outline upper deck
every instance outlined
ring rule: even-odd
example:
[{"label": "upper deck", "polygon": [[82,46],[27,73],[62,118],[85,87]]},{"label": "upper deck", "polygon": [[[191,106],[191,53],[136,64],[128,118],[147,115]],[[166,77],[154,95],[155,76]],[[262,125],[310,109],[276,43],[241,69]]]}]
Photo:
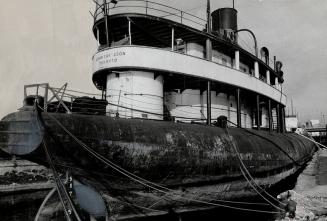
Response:
[{"label": "upper deck", "polygon": [[224,65],[194,56],[147,46],[132,46],[127,45],[108,48],[98,52],[93,58],[93,73],[99,73],[100,76],[103,70],[123,70],[128,68],[130,69],[153,70],[162,73],[164,72],[182,75],[215,81],[242,88],[263,95],[272,99],[277,102],[286,103],[286,97],[280,90],[260,79],[229,66]]},{"label": "upper deck", "polygon": [[[286,101],[286,97],[281,88],[282,77],[275,71],[275,67],[271,67],[271,63],[263,57],[260,58],[240,46],[237,41],[233,41],[225,36],[216,33],[210,34],[206,32],[206,20],[200,17],[175,8],[151,1],[135,0],[121,0],[116,4],[104,3],[104,1],[99,0],[94,15],[94,24],[93,31],[99,43],[99,52],[94,56],[97,58],[94,62],[94,73],[105,68],[111,69],[129,67],[137,68],[137,66],[130,64],[126,61],[120,64],[114,63],[115,59],[107,60],[98,59],[105,54],[110,55],[114,50],[109,48],[115,47],[115,51],[120,46],[133,45],[134,54],[140,55],[145,51],[144,47],[149,46],[148,54],[152,50],[153,54],[150,56],[155,56],[158,51],[153,48],[161,49],[160,53],[164,56],[182,57],[168,52],[168,50],[195,57],[193,59],[189,58],[184,58],[184,60],[189,60],[198,64],[208,65],[209,63],[203,62],[206,38],[212,40],[213,60],[209,62],[223,66],[228,67],[237,71],[245,72],[248,76],[241,75],[234,72],[233,77],[238,77],[234,81],[222,80],[231,77],[225,72],[221,72],[213,78],[207,77],[214,74],[214,68],[207,73],[198,73],[199,78],[206,78],[238,86],[257,92],[285,105]],[[171,72],[189,75],[196,65],[189,66],[189,71],[180,72],[176,63],[168,69]],[[104,30],[106,21],[105,15],[108,15],[107,25],[109,26],[110,45],[106,44],[106,38]],[[151,68],[162,71],[157,65],[146,65],[145,61],[143,68]],[[217,65],[210,64],[210,66],[226,70],[231,73],[233,71],[220,67]],[[175,40],[181,40],[185,46],[177,45]],[[187,50],[186,47],[193,43],[194,49]],[[235,52],[238,52],[239,62],[235,57]],[[243,79],[248,79],[246,84],[242,84]],[[206,67],[198,67],[203,71]],[[137,46],[141,46],[138,53]],[[164,61],[158,57],[157,61]],[[261,91],[260,88],[267,88]],[[120,60],[124,59],[120,55]],[[106,65],[102,65],[99,63],[105,63]],[[194,59],[196,57],[201,59]]]},{"label": "upper deck", "polygon": [[[116,115],[128,118],[143,118],[161,120],[169,120],[187,122],[205,122],[209,125],[219,117],[226,117],[231,123],[241,127],[263,129],[283,131],[284,123],[286,96],[282,93],[283,73],[281,69],[282,64],[275,59],[271,67],[268,48],[261,48],[259,57],[257,42],[254,33],[247,29],[237,29],[237,11],[233,8],[221,8],[210,13],[210,1],[207,2],[207,19],[153,1],[133,0],[110,1],[98,0],[94,18],[93,32],[98,43],[98,51],[93,57],[93,81],[97,88],[103,91],[109,103],[106,111],[111,115]],[[244,49],[238,42],[240,31],[246,31],[253,37],[255,49],[253,53]]]}]

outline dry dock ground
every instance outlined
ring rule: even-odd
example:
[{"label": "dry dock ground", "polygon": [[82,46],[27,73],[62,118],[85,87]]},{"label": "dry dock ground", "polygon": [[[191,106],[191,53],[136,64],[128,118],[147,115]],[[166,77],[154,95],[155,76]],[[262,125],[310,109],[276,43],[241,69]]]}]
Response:
[{"label": "dry dock ground", "polygon": [[297,203],[296,216],[294,219],[286,218],[283,220],[310,220],[327,221],[327,149],[321,149],[316,153],[311,161],[303,172],[298,178],[295,188],[291,191],[292,195],[292,199]]}]

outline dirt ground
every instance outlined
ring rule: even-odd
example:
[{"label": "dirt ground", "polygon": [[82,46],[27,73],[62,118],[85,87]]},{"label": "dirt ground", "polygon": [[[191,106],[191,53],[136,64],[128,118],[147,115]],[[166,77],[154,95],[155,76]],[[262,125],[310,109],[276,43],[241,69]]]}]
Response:
[{"label": "dirt ground", "polygon": [[290,191],[291,197],[290,199],[296,202],[296,214],[294,218],[287,217],[281,220],[286,221],[286,220],[307,221],[327,221],[327,150],[321,149],[316,153],[311,161],[303,172],[298,178],[297,183],[294,189]]}]

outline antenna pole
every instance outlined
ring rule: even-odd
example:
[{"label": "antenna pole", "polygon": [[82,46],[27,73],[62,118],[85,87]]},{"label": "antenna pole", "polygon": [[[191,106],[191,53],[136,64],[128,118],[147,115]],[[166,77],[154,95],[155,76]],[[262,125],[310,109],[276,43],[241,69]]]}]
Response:
[{"label": "antenna pole", "polygon": [[108,16],[109,4],[107,6],[107,0],[104,0],[104,6],[103,10],[104,8],[105,23],[106,39],[107,46],[109,47],[109,31],[108,22],[109,24],[108,20]]},{"label": "antenna pole", "polygon": [[235,7],[235,1],[233,0],[233,10]]},{"label": "antenna pole", "polygon": [[211,11],[210,4],[210,0],[207,0],[207,33],[209,33],[210,35],[211,31]]},{"label": "antenna pole", "polygon": [[[207,82],[207,125],[211,125],[211,82],[209,79]],[[210,38],[208,37],[206,40],[206,59],[210,61],[212,60],[212,43]],[[207,33],[210,34],[211,34],[211,13],[210,4],[210,0],[207,0]]]}]

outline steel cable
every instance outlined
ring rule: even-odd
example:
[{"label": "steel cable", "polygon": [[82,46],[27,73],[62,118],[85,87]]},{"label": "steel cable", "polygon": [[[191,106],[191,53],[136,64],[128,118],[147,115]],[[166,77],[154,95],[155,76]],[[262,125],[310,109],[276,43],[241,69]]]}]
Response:
[{"label": "steel cable", "polygon": [[[271,205],[277,209],[284,211],[285,210],[279,207],[274,204],[264,196],[257,190],[257,188],[264,192],[266,194],[272,199],[282,204],[281,202],[280,202],[267,192],[263,189],[257,184],[252,176],[246,167],[234,142],[232,142],[232,140],[227,128],[226,127],[226,132],[229,139],[229,142],[234,149],[235,152],[240,163],[240,168],[243,175],[254,190],[266,201]],[[248,175],[251,180],[249,180],[246,176],[246,174]],[[252,180],[253,184],[251,184],[251,182]],[[244,170],[246,173],[245,175]],[[285,207],[285,204],[284,205]]]}]

